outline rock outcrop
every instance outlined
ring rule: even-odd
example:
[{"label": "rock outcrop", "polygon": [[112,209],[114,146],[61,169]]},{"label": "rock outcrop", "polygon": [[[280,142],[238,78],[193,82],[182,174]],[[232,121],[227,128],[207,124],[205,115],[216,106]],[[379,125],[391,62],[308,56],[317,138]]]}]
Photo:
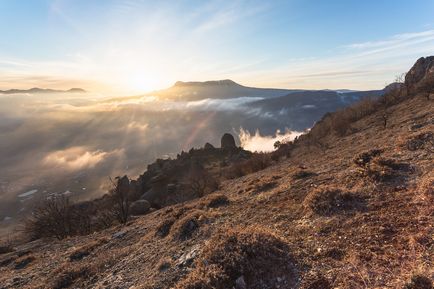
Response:
[{"label": "rock outcrop", "polygon": [[425,57],[419,58],[413,66],[406,75],[405,79],[405,83],[406,87],[410,93],[425,92],[429,92],[433,90],[434,86],[434,56]]},{"label": "rock outcrop", "polygon": [[233,136],[231,134],[227,133],[226,133],[222,136],[221,141],[221,148],[224,149],[231,149],[236,148],[235,140]]}]

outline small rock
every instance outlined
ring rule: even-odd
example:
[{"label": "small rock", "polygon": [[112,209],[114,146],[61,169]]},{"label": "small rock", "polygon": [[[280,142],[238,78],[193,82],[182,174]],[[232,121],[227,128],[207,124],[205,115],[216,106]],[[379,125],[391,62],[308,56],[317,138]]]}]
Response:
[{"label": "small rock", "polygon": [[115,233],[112,235],[112,238],[119,239],[124,237],[127,233],[124,231],[120,231]]},{"label": "small rock", "polygon": [[236,287],[234,288],[239,289],[247,289],[247,286],[244,279],[244,276],[240,276],[240,277],[236,279],[235,283]]},{"label": "small rock", "polygon": [[198,246],[193,246],[190,251],[187,252],[182,255],[181,256],[176,264],[177,266],[181,268],[190,266],[199,253],[200,249],[200,247]]}]

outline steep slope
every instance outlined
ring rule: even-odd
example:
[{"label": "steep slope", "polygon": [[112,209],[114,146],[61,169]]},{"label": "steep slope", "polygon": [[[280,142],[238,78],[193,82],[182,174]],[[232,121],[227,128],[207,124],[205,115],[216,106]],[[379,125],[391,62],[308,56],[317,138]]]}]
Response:
[{"label": "steep slope", "polygon": [[223,183],[218,192],[200,199],[162,209],[131,221],[124,227],[120,226],[90,235],[49,242],[40,240],[16,247],[17,251],[0,256],[0,288],[284,288],[400,288],[415,275],[413,282],[429,282],[434,273],[433,235],[434,231],[434,156],[433,152],[434,108],[431,101],[420,95],[390,107],[387,128],[382,123],[382,112],[374,113],[352,124],[353,133],[342,138],[332,134],[323,139],[325,149],[305,145],[296,147],[290,158],[262,171]]}]

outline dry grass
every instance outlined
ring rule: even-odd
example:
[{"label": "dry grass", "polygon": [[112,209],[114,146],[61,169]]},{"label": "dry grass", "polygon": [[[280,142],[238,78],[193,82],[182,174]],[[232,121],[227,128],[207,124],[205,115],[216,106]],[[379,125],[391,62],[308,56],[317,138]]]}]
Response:
[{"label": "dry grass", "polygon": [[177,220],[174,218],[169,218],[164,220],[158,225],[158,226],[155,233],[155,236],[162,238],[167,237],[165,236],[169,235],[171,228],[175,222]]},{"label": "dry grass", "polygon": [[268,230],[258,227],[250,227],[243,229],[239,228],[235,229],[229,229],[214,236],[207,244],[201,256],[200,260],[197,260],[195,269],[182,281],[177,285],[176,289],[193,289],[230,288],[237,287],[236,282],[242,278],[248,288],[256,289],[279,288],[275,286],[284,286],[281,288],[288,288],[295,283],[296,278],[294,261],[289,253],[290,249],[286,241]]},{"label": "dry grass", "polygon": [[30,254],[19,257],[20,258],[15,259],[15,263],[14,268],[20,270],[18,269],[23,269],[27,267],[30,264],[36,260],[36,258],[34,255]]},{"label": "dry grass", "polygon": [[404,289],[431,289],[433,288],[433,284],[431,280],[428,277],[419,275],[416,275],[411,278],[411,281],[404,286]]},{"label": "dry grass", "polygon": [[170,231],[174,240],[184,241],[192,237],[195,232],[199,229],[201,225],[205,223],[207,218],[207,213],[203,211],[199,210],[193,210],[180,219],[175,222]]},{"label": "dry grass", "polygon": [[221,175],[227,179],[233,179],[241,177],[255,172],[260,171],[268,167],[272,164],[271,154],[261,153],[254,153],[250,159],[233,164],[229,167],[222,170]]},{"label": "dry grass", "polygon": [[332,187],[323,187],[314,190],[308,194],[304,201],[304,206],[311,211],[316,214],[323,216],[329,216],[335,214],[353,211],[358,210],[363,210],[365,207],[365,200],[360,194],[353,192],[344,191],[338,188]]},{"label": "dry grass", "polygon": [[108,238],[104,237],[97,240],[95,240],[76,249],[72,252],[69,256],[70,261],[77,261],[82,259],[87,256],[88,256],[97,248],[103,244],[107,243],[109,241]]},{"label": "dry grass", "polygon": [[206,206],[209,208],[215,208],[225,206],[229,204],[230,202],[227,196],[223,194],[219,193],[218,194],[214,194],[209,196],[206,200]]},{"label": "dry grass", "polygon": [[293,179],[297,180],[298,179],[303,179],[308,178],[314,176],[318,175],[317,174],[311,171],[303,169],[299,169],[292,175]]}]

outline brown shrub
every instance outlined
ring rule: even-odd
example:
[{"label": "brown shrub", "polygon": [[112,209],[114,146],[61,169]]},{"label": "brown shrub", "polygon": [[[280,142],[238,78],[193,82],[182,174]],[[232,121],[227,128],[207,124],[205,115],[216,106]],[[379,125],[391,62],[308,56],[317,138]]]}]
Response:
[{"label": "brown shrub", "polygon": [[372,155],[362,154],[353,161],[358,165],[360,170],[360,174],[369,178],[375,182],[386,182],[393,179],[398,176],[402,172],[407,172],[412,170],[412,167],[408,164],[399,162],[393,159],[389,159]]},{"label": "brown shrub", "polygon": [[88,265],[83,265],[85,266],[79,266],[69,267],[58,275],[56,277],[53,281],[52,286],[53,289],[58,289],[67,288],[73,284],[78,279],[82,278],[86,278],[93,275],[94,273]]},{"label": "brown shrub", "polygon": [[207,207],[211,208],[215,208],[228,205],[229,204],[229,200],[226,195],[222,194],[213,194],[215,195],[211,195],[207,200]]},{"label": "brown shrub", "polygon": [[303,280],[304,285],[303,283],[301,287],[301,288],[306,289],[329,289],[333,288],[331,285],[329,280],[325,277],[320,275],[321,276],[310,277],[309,280]]},{"label": "brown shrub", "polygon": [[93,250],[94,250],[101,245],[106,243],[108,242],[108,238],[103,238],[96,240],[76,249],[71,253],[69,257],[70,261],[77,261],[91,254]]},{"label": "brown shrub", "polygon": [[332,187],[326,187],[317,189],[308,194],[304,201],[304,206],[311,210],[318,215],[327,216],[339,213],[344,212],[363,209],[365,206],[365,202],[363,198],[356,193],[350,192],[345,192],[340,189]]},{"label": "brown shrub", "polygon": [[75,230],[82,225],[75,221],[75,213],[68,198],[62,196],[60,197],[53,197],[45,200],[34,209],[31,216],[25,221],[24,228],[24,232],[32,239],[37,239],[43,237],[55,237],[59,239],[62,239],[72,235]]},{"label": "brown shrub", "polygon": [[416,275],[411,278],[411,281],[404,286],[404,289],[433,289],[433,284],[431,280],[427,277],[419,275]]},{"label": "brown shrub", "polygon": [[199,228],[206,218],[206,212],[198,210],[194,210],[179,220],[173,225],[173,229],[171,229],[173,238],[177,240],[183,241],[189,239]]},{"label": "brown shrub", "polygon": [[25,255],[15,260],[15,264],[14,268],[17,269],[23,269],[29,265],[31,263],[36,260],[35,256],[31,255]]},{"label": "brown shrub", "polygon": [[157,228],[155,234],[155,236],[162,238],[166,237],[169,233],[172,227],[176,220],[175,218],[168,218],[161,222]]},{"label": "brown shrub", "polygon": [[301,179],[308,178],[314,176],[318,175],[317,174],[313,172],[303,169],[299,169],[301,170],[297,170],[292,176],[293,179]]},{"label": "brown shrub", "polygon": [[[79,283],[81,281],[85,282],[94,276],[110,268],[120,260],[131,252],[131,248],[129,246],[119,249],[112,249],[100,255],[91,263],[78,264],[69,262],[65,263],[52,272],[47,278],[48,284],[43,284],[48,288],[58,289],[67,288],[74,284],[74,288],[88,288],[90,287]],[[86,260],[82,261],[86,263]]]},{"label": "brown shrub", "polygon": [[361,153],[354,158],[353,161],[357,166],[361,167],[365,167],[370,163],[373,158],[378,156],[384,152],[384,150],[382,149],[374,149],[364,152]]},{"label": "brown shrub", "polygon": [[230,166],[222,171],[223,176],[228,179],[233,179],[262,170],[266,168],[272,164],[271,154],[261,153],[254,153],[250,159],[235,163]]},{"label": "brown shrub", "polygon": [[168,258],[167,258],[160,260],[160,261],[157,266],[157,270],[160,272],[164,272],[168,270],[172,265],[172,260]]},{"label": "brown shrub", "polygon": [[218,180],[211,175],[207,170],[200,166],[196,165],[191,168],[189,173],[187,177],[187,181],[193,194],[197,197],[201,197],[214,191],[218,189],[220,184]]},{"label": "brown shrub", "polygon": [[9,253],[14,251],[14,249],[11,245],[7,244],[3,245],[0,245],[0,255],[2,254]]},{"label": "brown shrub", "polygon": [[430,132],[427,133],[422,133],[415,136],[414,136],[407,141],[406,144],[407,149],[411,151],[415,151],[420,149],[425,148],[431,151],[434,145],[434,134]]},{"label": "brown shrub", "polygon": [[197,259],[195,269],[183,280],[177,284],[176,289],[187,289],[236,288],[237,279],[243,281],[241,283],[245,282],[246,288],[259,289],[277,288],[279,284],[278,277],[287,282],[284,286],[290,286],[294,284],[296,280],[293,260],[289,253],[290,250],[285,240],[265,229],[254,227],[246,228],[228,229],[217,234],[207,243],[205,248],[199,259]]}]

